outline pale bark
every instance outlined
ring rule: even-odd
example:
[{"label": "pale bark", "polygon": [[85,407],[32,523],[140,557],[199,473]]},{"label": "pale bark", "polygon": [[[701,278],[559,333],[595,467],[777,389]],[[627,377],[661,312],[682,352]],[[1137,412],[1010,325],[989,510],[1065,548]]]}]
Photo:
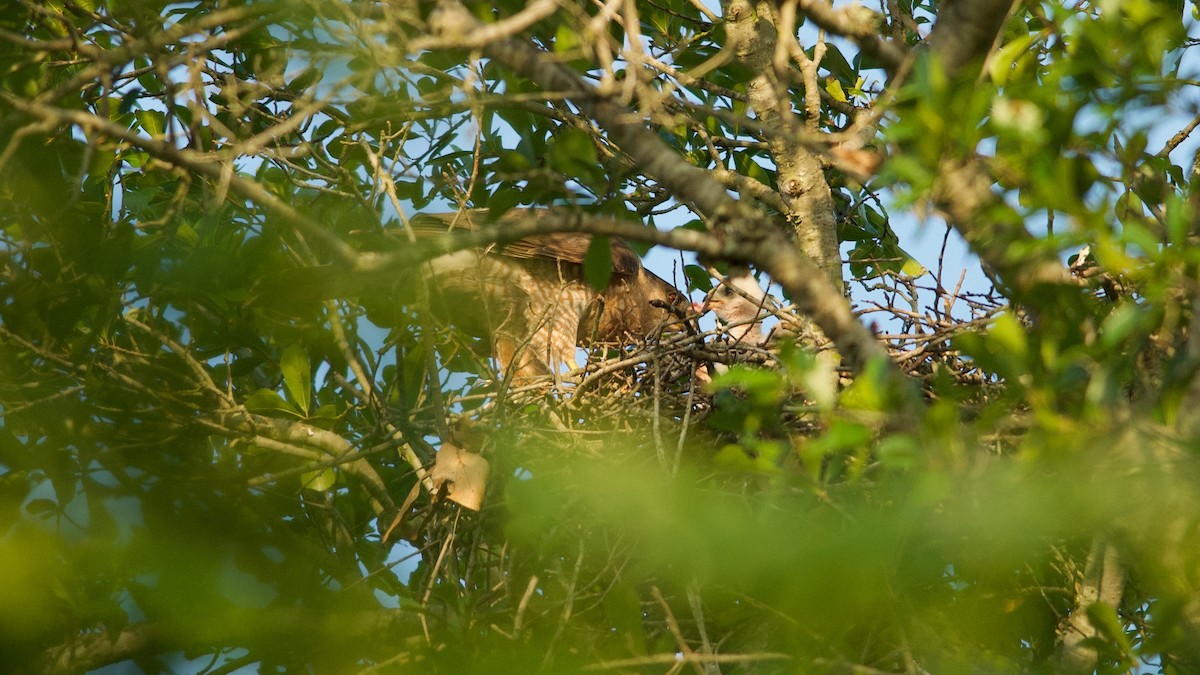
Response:
[{"label": "pale bark", "polygon": [[1098,663],[1099,656],[1096,649],[1087,642],[1098,637],[1099,632],[1087,616],[1088,608],[1098,602],[1106,604],[1115,609],[1119,609],[1125,586],[1125,576],[1115,547],[1098,539],[1094,543],[1081,577],[1076,580],[1074,595],[1074,610],[1060,622],[1058,629],[1058,660],[1061,673],[1085,675],[1094,671]]},{"label": "pale bark", "polygon": [[[761,125],[773,131],[768,136],[768,145],[777,169],[777,181],[781,196],[788,210],[784,215],[792,226],[800,250],[811,259],[835,287],[841,289],[842,273],[833,199],[820,158],[803,144],[799,132],[807,125],[793,110],[788,88],[775,71],[778,66],[775,58],[778,39],[795,39],[790,35],[779,35],[772,3],[735,0],[723,4],[730,47],[750,70],[758,74],[748,85],[749,103]],[[814,88],[805,92],[806,97],[819,97],[819,91]]]}]

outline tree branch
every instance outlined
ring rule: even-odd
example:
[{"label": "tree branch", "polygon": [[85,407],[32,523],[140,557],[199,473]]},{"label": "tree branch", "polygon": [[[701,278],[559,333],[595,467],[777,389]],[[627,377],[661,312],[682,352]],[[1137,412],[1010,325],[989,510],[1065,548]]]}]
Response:
[{"label": "tree branch", "polygon": [[1125,587],[1125,579],[1115,547],[1097,538],[1088,557],[1082,577],[1076,582],[1073,609],[1058,628],[1058,660],[1063,673],[1084,675],[1092,673],[1096,668],[1099,656],[1095,647],[1087,642],[1097,637],[1099,632],[1088,617],[1089,607],[1096,603],[1104,603],[1115,610],[1120,607]]},{"label": "tree branch", "polygon": [[[818,267],[835,287],[841,288],[842,268],[831,190],[819,157],[807,147],[801,132],[806,127],[793,111],[787,86],[780,80],[775,57],[777,40],[796,40],[792,35],[783,33],[781,25],[777,27],[773,8],[766,2],[753,5],[747,0],[734,0],[724,5],[730,46],[755,75],[747,87],[749,102],[761,124],[773,128],[768,137],[771,156],[777,167],[779,194],[786,207],[784,211],[793,227],[799,247]],[[804,93],[809,101],[820,100],[815,86]]]},{"label": "tree branch", "polygon": [[47,675],[67,675],[90,671],[109,664],[118,663],[153,651],[159,647],[160,632],[156,625],[148,623],[129,624],[116,633],[104,630],[97,630],[72,637],[68,643],[48,649],[42,655],[36,671]]},{"label": "tree branch", "polygon": [[[992,190],[995,180],[988,168],[977,155],[961,159],[947,158],[940,163],[933,190],[934,203],[947,215],[948,220],[985,264],[1016,291],[1021,292],[1038,285],[1071,283],[1071,274],[1050,251],[1036,249],[1037,240],[1028,231],[1020,219]],[[944,4],[928,42],[934,56],[948,75],[966,81],[965,68],[982,63],[1001,33],[1014,0],[959,0]]]},{"label": "tree branch", "polygon": [[[647,127],[641,115],[610,101],[553,56],[524,41],[505,39],[487,45],[483,51],[486,56],[504,65],[547,90],[567,92],[582,110],[597,120],[607,131],[611,139],[645,171],[681,199],[695,204],[701,212],[711,216],[732,206],[733,201],[722,186],[711,178],[705,171],[687,162],[665,145],[653,130]],[[455,42],[470,40],[469,36],[485,28],[456,0],[444,0],[439,6],[437,21],[432,21],[437,32],[448,41]]]},{"label": "tree branch", "polygon": [[1014,5],[1014,0],[956,0],[942,4],[933,30],[927,42],[949,76],[953,77],[968,65],[982,61],[997,40],[1010,10]]},{"label": "tree branch", "polygon": [[799,9],[818,26],[822,29],[851,39],[868,55],[874,57],[890,73],[895,73],[907,57],[906,50],[896,44],[881,37],[879,29],[883,22],[878,14],[856,3],[848,4],[836,9],[829,3],[824,0],[799,0]]},{"label": "tree branch", "polygon": [[251,413],[240,407],[235,410],[215,413],[210,424],[214,429],[235,437],[251,435],[256,443],[265,443],[276,450],[318,461],[333,459],[344,461],[345,469],[360,479],[368,489],[376,503],[376,516],[395,509],[383,479],[363,456],[356,454],[352,445],[340,435],[298,422],[261,416]]}]

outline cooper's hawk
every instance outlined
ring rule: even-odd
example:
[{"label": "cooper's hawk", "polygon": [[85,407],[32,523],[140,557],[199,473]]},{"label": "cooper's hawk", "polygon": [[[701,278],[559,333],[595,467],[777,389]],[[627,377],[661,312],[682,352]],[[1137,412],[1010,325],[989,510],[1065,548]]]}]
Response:
[{"label": "cooper's hawk", "polygon": [[[556,233],[528,237],[509,244],[466,250],[433,259],[425,269],[431,310],[444,321],[470,336],[490,340],[500,371],[520,380],[553,373],[562,365],[576,366],[576,346],[603,343],[626,345],[649,336],[666,325],[678,323],[690,304],[684,295],[668,283],[644,268],[635,252],[623,240],[611,239],[612,277],[605,291],[597,291],[584,280],[583,267],[593,236],[579,233]],[[486,210],[439,214],[422,214],[411,221],[418,234],[455,228],[472,229],[485,226]],[[538,216],[546,211],[517,210],[501,219],[514,221]]]},{"label": "cooper's hawk", "polygon": [[764,346],[768,341],[768,336],[764,333],[762,320],[771,314],[765,293],[751,274],[747,272],[740,272],[723,278],[717,286],[713,288],[696,310],[701,314],[711,309],[723,323],[731,326],[725,331],[735,342],[752,346]]}]

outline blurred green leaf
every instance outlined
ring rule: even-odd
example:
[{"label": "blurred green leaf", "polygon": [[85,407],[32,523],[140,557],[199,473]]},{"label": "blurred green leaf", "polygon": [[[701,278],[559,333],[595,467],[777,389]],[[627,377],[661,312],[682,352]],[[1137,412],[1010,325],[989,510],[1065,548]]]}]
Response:
[{"label": "blurred green leaf", "polygon": [[249,411],[269,414],[276,413],[284,413],[298,417],[303,417],[305,413],[294,404],[284,399],[274,391],[266,389],[260,389],[248,397],[244,404]]},{"label": "blurred green leaf", "polygon": [[163,113],[151,110],[139,110],[134,112],[135,117],[143,131],[154,138],[158,138],[163,135],[165,127],[165,117]]},{"label": "blurred green leaf", "polygon": [[337,480],[337,473],[332,467],[323,469],[306,472],[301,475],[301,484],[307,489],[317,491],[325,491],[331,489],[335,484]]},{"label": "blurred green leaf", "polygon": [[684,265],[684,272],[689,282],[689,286],[706,293],[712,290],[712,279],[707,270],[699,265]]},{"label": "blurred green leaf", "polygon": [[590,287],[598,291],[603,291],[608,287],[614,271],[612,260],[612,243],[610,238],[598,235],[593,236],[584,257],[583,266],[584,278]]},{"label": "blurred green leaf", "polygon": [[298,344],[292,344],[284,350],[281,359],[280,366],[284,379],[285,387],[291,399],[303,414],[307,415],[311,408],[312,378],[312,372],[307,353],[303,347]]}]

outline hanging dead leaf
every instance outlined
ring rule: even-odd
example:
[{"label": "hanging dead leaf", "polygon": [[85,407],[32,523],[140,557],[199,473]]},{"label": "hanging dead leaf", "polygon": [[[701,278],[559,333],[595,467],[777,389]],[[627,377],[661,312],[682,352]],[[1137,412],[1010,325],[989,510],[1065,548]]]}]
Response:
[{"label": "hanging dead leaf", "polygon": [[478,454],[468,452],[448,442],[443,443],[431,472],[431,477],[435,487],[434,494],[445,494],[446,498],[466,508],[477,511],[481,508],[484,496],[489,469],[488,461]]},{"label": "hanging dead leaf", "polygon": [[871,149],[848,147],[844,145],[831,147],[830,152],[834,164],[837,168],[860,182],[868,180],[875,175],[884,158],[880,153]]}]

